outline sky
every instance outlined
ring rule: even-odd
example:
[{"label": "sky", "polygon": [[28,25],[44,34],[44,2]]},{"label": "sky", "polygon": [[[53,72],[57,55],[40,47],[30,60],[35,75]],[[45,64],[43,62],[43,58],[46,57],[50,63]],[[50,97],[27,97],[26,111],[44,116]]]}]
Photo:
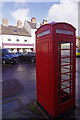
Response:
[{"label": "sky", "polygon": [[2,21],[3,17],[8,19],[8,24],[11,25],[17,25],[17,21],[20,20],[21,20],[24,25],[24,20],[26,20],[30,21],[32,17],[35,17],[37,21],[38,22],[43,23],[41,22],[45,19],[49,22],[53,22],[51,21],[58,22],[67,22],[71,24],[77,29],[78,27],[78,1],[80,0],[37,0],[39,1],[35,0],[2,0],[0,3],[0,13],[1,17],[0,22],[2,25]]},{"label": "sky", "polygon": [[34,3],[30,2],[31,3],[27,2],[22,3],[21,1],[21,3],[15,2],[17,3],[13,2],[5,2],[7,3],[3,3],[2,6],[2,17],[8,18],[9,24],[16,24],[16,22],[19,18],[19,21],[21,18],[22,21],[27,20],[29,20],[30,21],[32,17],[35,17],[38,22],[42,22],[43,19],[46,19],[48,11],[48,9],[54,4],[52,3],[46,3],[48,2],[43,3],[39,2],[41,3],[36,3],[32,2]]}]

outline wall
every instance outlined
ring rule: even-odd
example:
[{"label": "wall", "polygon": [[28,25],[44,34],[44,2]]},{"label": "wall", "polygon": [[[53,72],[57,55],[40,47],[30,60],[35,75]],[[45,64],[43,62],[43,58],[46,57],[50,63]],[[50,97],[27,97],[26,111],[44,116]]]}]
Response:
[{"label": "wall", "polygon": [[35,40],[36,38],[35,33],[37,29],[31,29],[31,34],[30,43],[33,43],[34,45],[34,50],[35,48]]},{"label": "wall", "polygon": [[[22,36],[12,35],[2,35],[3,39],[3,43],[17,43],[15,44],[19,43],[20,44],[24,43],[25,44],[29,44],[29,37]],[[18,39],[19,39],[19,42],[15,40]],[[8,41],[8,39],[11,39],[11,41]],[[24,40],[27,40],[27,42],[24,42]]]},{"label": "wall", "polygon": [[[30,40],[30,37],[23,36],[11,35],[2,35],[3,47],[4,48],[16,48],[14,49],[19,48],[21,49],[22,48],[33,48],[33,46],[34,46]],[[11,41],[8,41],[8,39],[11,39]],[[16,41],[16,39],[19,39],[19,41]],[[24,40],[27,40],[27,42],[24,42]]]}]

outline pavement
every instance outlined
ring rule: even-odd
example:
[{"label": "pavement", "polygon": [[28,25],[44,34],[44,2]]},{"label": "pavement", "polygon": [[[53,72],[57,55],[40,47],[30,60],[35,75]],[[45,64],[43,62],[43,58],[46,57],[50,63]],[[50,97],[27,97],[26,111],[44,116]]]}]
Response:
[{"label": "pavement", "polygon": [[[25,95],[21,96],[23,95],[17,96],[14,98],[10,98],[9,100],[9,98],[5,100],[4,100],[2,112],[3,112],[2,117],[3,118],[28,118],[33,117],[31,118],[36,117],[38,117],[38,114],[36,114],[37,111],[34,105],[34,101],[33,101],[35,97],[36,99],[36,91],[34,91],[30,93],[24,96]],[[34,115],[33,113],[34,110]],[[32,112],[31,110],[32,108]]]},{"label": "pavement", "polygon": [[[3,103],[2,106],[2,118],[3,120],[6,119],[17,118],[19,119],[24,118],[28,119],[32,118],[36,118],[40,119],[45,118],[49,119],[52,117],[50,116],[39,106],[37,104],[36,88],[35,81],[33,80],[32,82],[32,79],[37,79],[35,77],[36,68],[35,70],[36,66],[36,65],[32,64],[34,65],[28,64],[23,63],[19,65],[16,65],[15,67],[15,70],[19,70],[19,71],[16,72],[18,73],[14,72],[13,69],[14,67],[10,66],[11,68],[11,70],[7,72],[11,73],[9,72],[12,70],[15,75],[15,79],[13,76],[14,79],[10,80],[10,75],[8,77],[8,79],[6,75],[9,74],[5,72],[5,70],[3,70],[5,75],[3,78],[4,78],[3,84],[2,88],[3,86],[3,94],[2,98],[3,96],[2,103]],[[76,107],[71,109],[64,113],[56,119],[62,120],[66,120],[64,119],[70,120],[74,119],[76,120],[80,120],[80,93],[79,95],[80,87],[80,58],[76,58]],[[27,76],[27,79],[31,80],[26,82],[25,81],[26,81],[26,77],[25,76],[24,81],[23,81],[19,81],[19,79],[22,78],[23,74],[23,73],[26,74]],[[29,68],[30,69],[26,69],[29,75],[28,77],[27,73],[25,73],[23,72],[25,71],[20,68],[23,66],[25,66]],[[16,82],[19,85],[17,86],[16,87]],[[20,75],[16,76],[17,74],[21,74],[21,76]],[[31,82],[31,83],[29,87],[29,82]],[[27,85],[27,87],[25,90],[25,86]],[[29,70],[31,71],[29,74]],[[29,78],[30,75],[31,78]],[[21,84],[22,82],[24,83],[22,84]],[[19,72],[20,71],[21,72],[19,73],[18,72]],[[12,77],[12,72],[11,75]],[[21,77],[19,78],[17,77],[20,76],[18,77]],[[4,67],[2,68],[4,69]],[[31,70],[32,68],[32,72]]]}]

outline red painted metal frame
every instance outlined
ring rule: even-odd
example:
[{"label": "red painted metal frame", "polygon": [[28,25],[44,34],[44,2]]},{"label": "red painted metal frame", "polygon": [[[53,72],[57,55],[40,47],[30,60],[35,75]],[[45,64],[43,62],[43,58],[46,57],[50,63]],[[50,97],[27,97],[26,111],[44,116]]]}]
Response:
[{"label": "red painted metal frame", "polygon": [[[51,116],[55,117],[59,115],[67,110],[71,108],[75,105],[75,78],[76,60],[76,44],[75,29],[73,26],[67,23],[50,23],[52,24],[47,24],[40,27],[36,32],[36,70],[37,88],[37,100],[41,105]],[[65,89],[63,88],[62,90],[61,85],[62,84],[67,81],[70,83],[70,86],[66,86],[66,88],[70,88],[70,93],[68,93],[62,96],[61,95],[62,94],[61,91]],[[70,42],[70,49],[61,49],[61,44],[59,50],[58,47],[58,43],[64,42],[62,41],[66,42]],[[66,30],[68,31],[72,31],[73,33],[73,35],[62,34],[56,33],[56,29]],[[70,50],[70,56],[64,57],[61,56],[61,50]],[[61,65],[61,59],[64,58],[70,58],[70,63],[64,64],[66,65]],[[69,72],[61,73],[61,67],[65,67],[69,65],[70,66],[70,70]],[[61,76],[62,75],[67,74],[70,73],[70,79],[67,79],[62,81]],[[50,34],[46,34],[39,37],[37,37],[37,35],[42,33],[43,32],[48,31],[46,30],[50,30]],[[62,104],[61,99],[64,97],[66,100],[68,96],[69,97],[71,98],[63,103]],[[60,49],[60,58],[58,52]],[[73,49],[71,46],[72,42],[73,44]],[[59,95],[59,91],[60,92],[60,98]],[[73,57],[72,54],[72,50],[73,52]],[[73,65],[73,69],[71,68]],[[72,61],[73,59],[73,63]],[[60,80],[60,82],[58,81]],[[60,90],[59,88],[60,86]],[[60,103],[59,101],[60,99]],[[71,76],[72,75],[74,76]],[[60,76],[60,79],[59,78]]]}]

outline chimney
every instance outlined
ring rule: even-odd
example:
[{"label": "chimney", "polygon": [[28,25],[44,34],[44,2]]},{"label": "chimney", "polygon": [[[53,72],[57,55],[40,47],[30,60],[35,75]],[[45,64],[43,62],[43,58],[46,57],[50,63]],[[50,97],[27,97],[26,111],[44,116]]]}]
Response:
[{"label": "chimney", "polygon": [[22,28],[22,23],[19,19],[17,22],[17,26],[18,28]]},{"label": "chimney", "polygon": [[42,24],[47,24],[47,20],[43,20]]},{"label": "chimney", "polygon": [[36,23],[36,18],[32,17],[31,20],[32,23]]},{"label": "chimney", "polygon": [[3,24],[4,26],[8,26],[8,19],[4,18],[3,19]]}]

